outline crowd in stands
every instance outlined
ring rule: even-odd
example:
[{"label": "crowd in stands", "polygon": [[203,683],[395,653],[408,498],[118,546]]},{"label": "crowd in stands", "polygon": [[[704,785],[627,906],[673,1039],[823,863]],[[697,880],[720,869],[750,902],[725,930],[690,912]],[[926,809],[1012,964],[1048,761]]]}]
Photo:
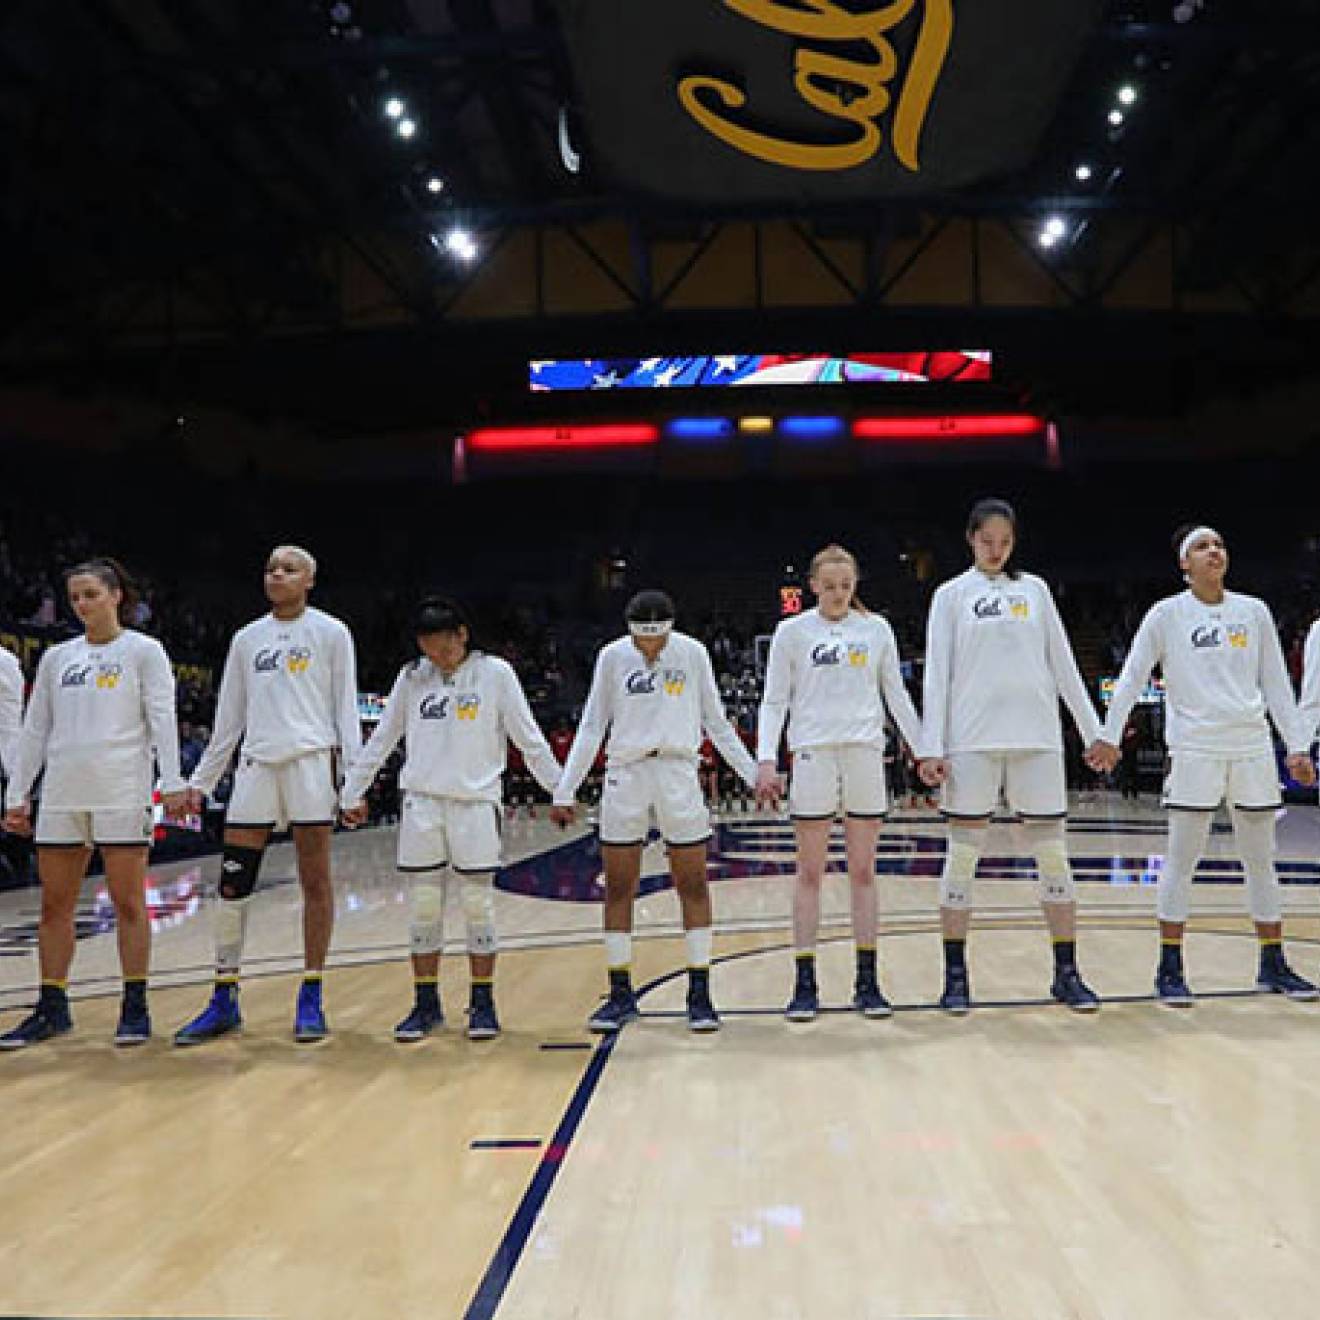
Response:
[{"label": "crowd in stands", "polygon": [[[160,637],[180,669],[179,710],[185,772],[195,765],[208,741],[218,680],[231,633],[262,609],[260,574],[264,553],[281,540],[307,543],[323,564],[314,601],[349,622],[357,640],[361,688],[387,693],[400,664],[413,655],[408,623],[418,598],[436,590],[461,596],[478,619],[477,644],[511,661],[546,732],[566,745],[587,689],[596,650],[619,632],[623,602],[639,586],[662,585],[679,601],[681,627],[707,642],[729,716],[745,737],[753,732],[760,693],[759,643],[776,625],[781,583],[803,583],[810,553],[832,540],[848,545],[863,563],[862,597],[894,625],[910,684],[918,694],[926,605],[937,583],[966,564],[957,515],[960,493],[947,496],[953,515],[939,522],[910,510],[930,507],[921,491],[898,489],[888,512],[877,515],[875,490],[864,483],[807,483],[732,490],[728,486],[589,481],[370,491],[213,488],[202,502],[161,486],[128,489],[109,507],[86,494],[94,473],[65,501],[40,497],[41,485],[0,490],[0,632],[19,630],[46,644],[75,631],[62,588],[64,570],[81,559],[108,551],[124,561],[144,589],[136,626]],[[1158,536],[1138,554],[1124,543],[1098,554],[1077,545],[1075,510],[1029,491],[1023,504],[1026,564],[1050,578],[1089,685],[1117,672],[1148,603],[1178,586]],[[1254,559],[1237,559],[1235,577],[1274,605],[1294,679],[1300,678],[1302,640],[1320,599],[1320,542],[1303,542],[1283,556],[1253,544]],[[1158,711],[1137,717],[1132,765],[1158,763]],[[396,762],[381,777],[370,804],[377,820],[397,812]],[[896,746],[890,759],[896,796],[924,798]],[[1074,787],[1088,783],[1078,748],[1069,747]],[[715,777],[712,794],[737,796],[732,776]],[[791,527],[791,546],[775,530]]]}]

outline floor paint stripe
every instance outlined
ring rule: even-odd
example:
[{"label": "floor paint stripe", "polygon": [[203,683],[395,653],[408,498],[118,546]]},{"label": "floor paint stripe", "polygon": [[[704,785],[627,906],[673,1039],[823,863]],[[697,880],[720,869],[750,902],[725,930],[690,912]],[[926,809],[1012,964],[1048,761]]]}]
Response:
[{"label": "floor paint stripe", "polygon": [[464,1320],[491,1320],[500,1304],[511,1278],[612,1053],[618,1036],[606,1036],[597,1046],[569,1102],[562,1119],[543,1155],[530,1183],[520,1202],[464,1316]]}]

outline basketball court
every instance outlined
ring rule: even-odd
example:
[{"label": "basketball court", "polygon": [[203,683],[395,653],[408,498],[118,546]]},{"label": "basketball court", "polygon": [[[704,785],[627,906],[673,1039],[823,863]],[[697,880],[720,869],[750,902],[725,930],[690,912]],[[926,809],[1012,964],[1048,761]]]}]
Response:
[{"label": "basketball court", "polygon": [[[940,962],[933,903],[944,840],[934,816],[901,810],[885,828],[877,863],[883,897],[882,979],[898,1010],[890,1021],[867,1022],[850,1011],[851,955],[841,849],[827,890],[820,979],[828,1011],[810,1026],[785,1023],[790,826],[764,815],[727,816],[712,848],[719,939],[713,989],[726,1023],[717,1037],[693,1037],[682,1022],[682,943],[658,845],[649,849],[637,927],[643,1019],[602,1044],[583,1025],[602,988],[598,851],[585,828],[564,835],[543,820],[512,820],[497,904],[505,941],[496,987],[506,1033],[490,1045],[461,1035],[466,970],[457,944],[442,969],[447,1031],[414,1047],[394,1044],[389,1030],[409,1005],[405,901],[388,828],[336,838],[339,914],[326,1001],[334,1036],[322,1046],[294,1046],[289,1030],[300,956],[299,906],[288,848],[274,850],[251,922],[242,1037],[183,1051],[167,1035],[199,1006],[211,975],[205,890],[216,860],[154,871],[156,1040],[138,1052],[110,1046],[117,995],[114,941],[96,880],[81,908],[73,1036],[1,1060],[7,1122],[0,1140],[0,1313],[44,1317],[816,1317],[1228,1317],[1308,1314],[1320,1230],[1313,1128],[1320,1087],[1318,1009],[1249,994],[1256,957],[1236,867],[1220,834],[1199,873],[1187,964],[1199,1005],[1176,1013],[1152,1004],[1153,902],[1165,826],[1156,810],[1110,800],[1076,803],[1068,840],[1082,895],[1082,969],[1107,1002],[1097,1017],[1078,1017],[1045,1000],[1049,955],[1013,826],[1002,824],[982,866],[970,959],[977,1010],[960,1020],[936,1011]],[[1279,825],[1296,966],[1314,975],[1320,944],[1315,902],[1320,823],[1313,810],[1290,809]],[[3,896],[2,1004],[14,1010],[30,995],[35,891]]]}]

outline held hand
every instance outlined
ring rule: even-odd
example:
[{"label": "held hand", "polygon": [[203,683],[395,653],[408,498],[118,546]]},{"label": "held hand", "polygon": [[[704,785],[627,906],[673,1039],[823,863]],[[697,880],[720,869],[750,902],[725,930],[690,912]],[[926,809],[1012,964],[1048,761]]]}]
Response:
[{"label": "held hand", "polygon": [[10,808],[3,817],[4,828],[10,832],[22,836],[28,836],[32,833],[31,820],[31,810],[29,805],[25,803]]},{"label": "held hand", "polygon": [[924,758],[918,762],[918,774],[922,781],[929,787],[935,787],[945,782],[948,776],[948,762],[946,758]]},{"label": "held hand", "polygon": [[342,809],[340,815],[342,823],[349,829],[354,829],[367,823],[368,815],[368,808],[366,802],[359,802],[350,807]]},{"label": "held hand", "polygon": [[574,823],[576,816],[576,807],[571,805],[552,805],[550,812],[550,820],[562,829],[566,828]]},{"label": "held hand", "polygon": [[1118,747],[1101,739],[1097,739],[1084,754],[1083,758],[1087,766],[1098,773],[1108,773],[1114,770],[1122,757]]},{"label": "held hand", "polygon": [[765,761],[758,763],[755,787],[755,798],[758,806],[774,808],[778,806],[781,794],[777,768],[773,762]]},{"label": "held hand", "polygon": [[188,814],[201,815],[205,812],[205,795],[200,789],[190,786],[185,789],[186,803],[186,810]]},{"label": "held hand", "polygon": [[1286,767],[1291,777],[1303,786],[1313,786],[1316,782],[1316,769],[1308,754],[1299,754],[1286,757]]},{"label": "held hand", "polygon": [[189,793],[186,789],[162,794],[162,803],[166,820],[175,824],[185,818],[189,809]]}]

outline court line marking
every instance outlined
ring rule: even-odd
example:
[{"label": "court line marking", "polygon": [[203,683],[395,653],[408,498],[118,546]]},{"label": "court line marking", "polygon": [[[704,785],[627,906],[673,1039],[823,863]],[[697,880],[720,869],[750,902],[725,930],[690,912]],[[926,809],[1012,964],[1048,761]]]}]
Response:
[{"label": "court line marking", "polygon": [[571,1096],[550,1143],[546,1146],[530,1182],[519,1203],[463,1316],[463,1320],[491,1320],[502,1301],[512,1276],[615,1047],[619,1035],[613,1034],[601,1039]]},{"label": "court line marking", "polygon": [[[562,1118],[491,1259],[463,1320],[493,1320],[583,1119],[625,1026],[620,1031],[602,1038],[568,1102]],[[1044,1006],[1062,1008],[1051,999],[1042,1000],[984,1001],[974,1004],[974,1011]],[[713,958],[712,965],[787,951],[793,946],[782,944],[759,949],[739,951]],[[679,967],[640,986],[635,993],[639,1001],[656,989],[687,974],[687,967]],[[1267,997],[1254,990],[1200,992],[1197,999],[1262,998]],[[720,1010],[724,1016],[782,1015],[782,1009]],[[1254,932],[1204,931],[1204,935],[1256,941]],[[1104,1003],[1154,1002],[1155,995],[1112,996]],[[658,1010],[641,1014],[645,1020],[685,1016],[675,1011]],[[939,1010],[937,1003],[897,1007],[899,1011]],[[820,943],[850,942],[851,934],[832,937]],[[1303,944],[1320,944],[1320,939],[1306,937],[1292,942]],[[826,1012],[854,1012],[850,1009],[831,1009]],[[1127,931],[1132,928],[1121,926],[1107,929]],[[897,934],[919,934],[928,932],[904,931]]]}]

